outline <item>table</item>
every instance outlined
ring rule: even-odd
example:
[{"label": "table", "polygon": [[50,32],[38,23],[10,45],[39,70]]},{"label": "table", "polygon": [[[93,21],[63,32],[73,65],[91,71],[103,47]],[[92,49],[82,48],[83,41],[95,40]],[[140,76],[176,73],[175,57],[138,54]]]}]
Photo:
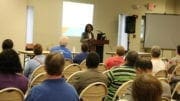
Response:
[{"label": "table", "polygon": [[[27,54],[25,55],[33,56],[34,54],[34,52],[32,51],[20,50],[17,51],[21,54]],[[50,51],[43,51],[42,54],[46,55],[50,53]]]},{"label": "table", "polygon": [[109,55],[113,56],[117,53],[115,52],[106,52],[107,55]]},{"label": "table", "polygon": [[[23,54],[24,56],[23,62],[23,66],[25,66],[26,58],[31,58],[35,55],[33,51],[19,50],[18,51],[19,54]],[[43,51],[42,54],[46,55],[50,53],[50,51]]]},{"label": "table", "polygon": [[[33,51],[19,50],[18,51],[19,54],[23,54],[24,56],[23,64],[24,62],[23,66],[25,66],[26,58],[30,58],[28,57],[32,58],[34,56],[34,52]],[[72,52],[72,56],[74,59],[75,55],[76,55],[80,53],[81,52]],[[50,53],[50,51],[43,51],[42,54],[46,55]]]},{"label": "table", "polygon": [[[147,59],[151,59],[151,53],[142,52],[138,52],[139,56],[139,57]],[[107,55],[109,55],[113,56],[117,53],[115,52],[106,52]]]}]

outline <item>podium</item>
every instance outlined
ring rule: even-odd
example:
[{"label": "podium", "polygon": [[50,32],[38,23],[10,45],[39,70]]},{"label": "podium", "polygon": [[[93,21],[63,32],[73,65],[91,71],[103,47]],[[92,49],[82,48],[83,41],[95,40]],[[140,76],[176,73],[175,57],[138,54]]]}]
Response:
[{"label": "podium", "polygon": [[[91,40],[90,42],[94,47],[95,45],[95,51],[99,54],[100,58],[100,62],[102,63],[103,61],[103,56],[104,46],[105,44],[109,44],[109,40]],[[92,51],[93,51],[93,50],[92,49]]]}]

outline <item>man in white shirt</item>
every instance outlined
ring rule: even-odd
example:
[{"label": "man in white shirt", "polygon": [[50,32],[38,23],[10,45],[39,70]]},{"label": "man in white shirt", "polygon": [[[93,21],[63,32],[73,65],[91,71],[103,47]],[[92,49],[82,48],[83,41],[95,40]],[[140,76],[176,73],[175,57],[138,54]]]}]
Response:
[{"label": "man in white shirt", "polygon": [[151,57],[152,55],[151,61],[153,65],[153,72],[152,70],[153,74],[154,74],[161,70],[165,70],[166,65],[165,64],[160,57],[161,53],[161,48],[158,46],[153,46],[151,49]]}]

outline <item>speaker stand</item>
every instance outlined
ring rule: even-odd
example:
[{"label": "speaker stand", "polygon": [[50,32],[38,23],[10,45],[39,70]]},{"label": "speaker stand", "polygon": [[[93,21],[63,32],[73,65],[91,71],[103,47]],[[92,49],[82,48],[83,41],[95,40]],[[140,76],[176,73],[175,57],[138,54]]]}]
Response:
[{"label": "speaker stand", "polygon": [[104,62],[103,61],[103,54],[104,46],[102,45],[98,46],[96,46],[96,52],[99,54],[100,58],[100,63]]},{"label": "speaker stand", "polygon": [[130,47],[129,49],[130,45],[130,34],[128,32],[128,36],[127,45],[127,51],[129,51]]}]

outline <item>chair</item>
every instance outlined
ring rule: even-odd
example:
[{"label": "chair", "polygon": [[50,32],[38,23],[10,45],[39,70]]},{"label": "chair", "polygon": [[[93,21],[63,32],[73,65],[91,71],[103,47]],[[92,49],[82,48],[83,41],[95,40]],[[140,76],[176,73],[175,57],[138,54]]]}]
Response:
[{"label": "chair", "polygon": [[107,88],[106,84],[105,84],[101,82],[97,82],[90,84],[85,88],[85,90],[84,88],[80,94],[80,96],[79,96],[82,101],[102,101],[103,97],[105,97],[107,94]]},{"label": "chair", "polygon": [[74,73],[78,71],[81,71],[81,69],[79,65],[80,64],[74,64],[76,63],[72,64],[71,64],[65,67],[63,73],[64,77],[67,78]]},{"label": "chair", "polygon": [[180,76],[180,65],[177,65],[172,73],[174,76]]},{"label": "chair", "polygon": [[98,67],[98,71],[102,72],[106,71],[106,65],[103,63],[99,63]]},{"label": "chair", "polygon": [[159,80],[165,82],[169,84],[168,78],[158,78]]},{"label": "chair", "polygon": [[180,96],[180,82],[178,82],[175,87],[172,93],[171,99],[172,98],[174,98],[175,93],[179,94],[177,95]]},{"label": "chair", "polygon": [[176,69],[174,68],[178,65],[171,65],[173,66],[169,66],[169,68],[167,70],[168,74],[172,74],[172,72]]},{"label": "chair", "polygon": [[67,78],[66,82],[70,83],[68,82],[71,81],[74,76],[81,72],[84,72],[82,71],[78,71],[74,73]]},{"label": "chair", "polygon": [[86,60],[83,60],[80,64],[81,69],[83,70],[87,69],[86,62]]},{"label": "chair", "polygon": [[47,76],[45,72],[43,73],[38,74],[35,78],[31,79],[33,80],[29,83],[29,89],[36,85],[40,84],[42,82],[46,79],[47,79]]},{"label": "chair", "polygon": [[158,71],[155,75],[155,77],[160,78],[167,78],[167,76],[168,74],[166,70],[162,70]]},{"label": "chair", "polygon": [[45,72],[44,65],[41,65],[37,67],[32,73],[30,79],[30,81],[33,81],[31,80],[39,74]]},{"label": "chair", "polygon": [[64,65],[65,67],[73,63],[74,62],[70,59],[65,59],[65,64]]},{"label": "chair", "polygon": [[24,101],[24,95],[22,91],[20,89],[12,87],[7,87],[9,88],[5,88],[1,90],[0,91],[0,101]]},{"label": "chair", "polygon": [[166,97],[162,97],[161,100],[162,101],[170,101],[172,100]]},{"label": "chair", "polygon": [[116,92],[113,98],[113,101],[115,101],[117,97],[121,97],[120,98],[126,93],[127,89],[128,87],[129,89],[129,87],[133,82],[133,80],[130,80],[126,82],[121,85]]},{"label": "chair", "polygon": [[111,70],[107,70],[103,72],[104,75],[108,75],[106,74]]}]

